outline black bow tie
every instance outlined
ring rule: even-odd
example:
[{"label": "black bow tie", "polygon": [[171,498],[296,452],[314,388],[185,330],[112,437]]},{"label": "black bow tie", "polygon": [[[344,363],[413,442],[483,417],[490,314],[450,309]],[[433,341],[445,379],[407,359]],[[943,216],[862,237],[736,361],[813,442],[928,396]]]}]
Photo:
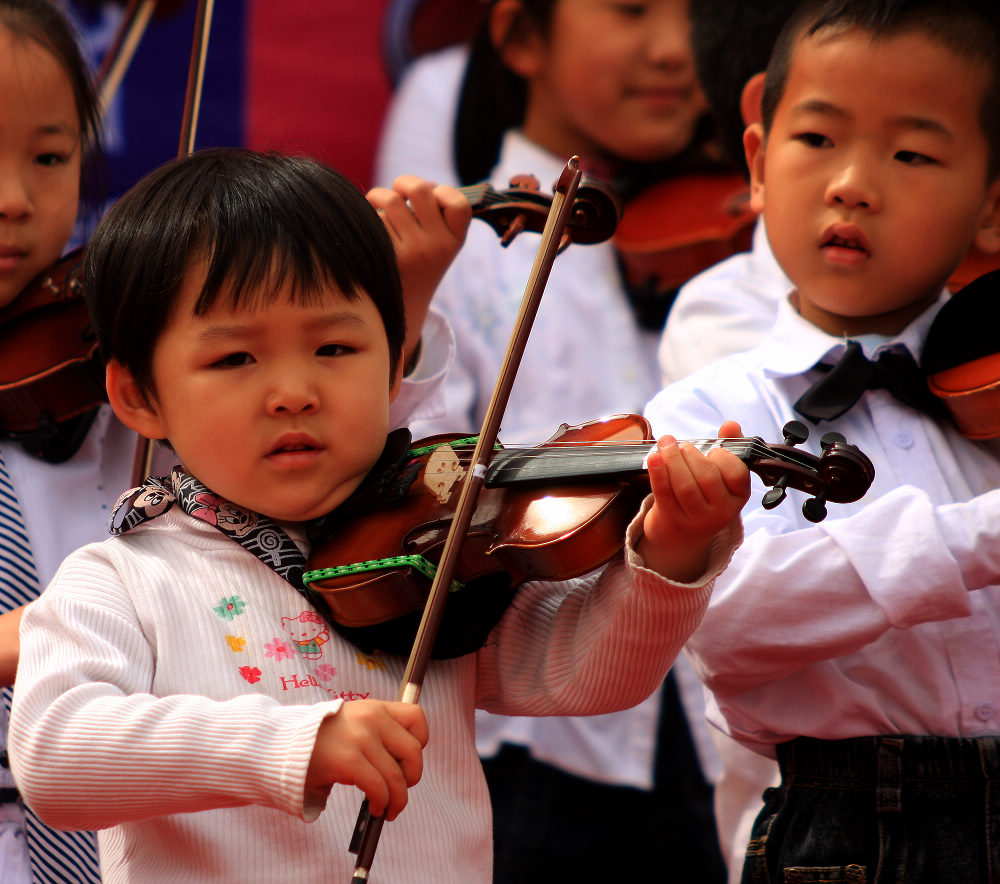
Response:
[{"label": "black bow tie", "polygon": [[815,367],[828,372],[802,395],[793,406],[796,412],[814,423],[824,420],[834,420],[848,411],[868,389],[886,389],[900,401],[911,407],[935,416],[946,416],[945,406],[930,391],[925,377],[911,354],[905,349],[885,350],[874,363],[865,357],[861,345],[855,341],[849,341],[845,353],[834,367],[820,364]]}]

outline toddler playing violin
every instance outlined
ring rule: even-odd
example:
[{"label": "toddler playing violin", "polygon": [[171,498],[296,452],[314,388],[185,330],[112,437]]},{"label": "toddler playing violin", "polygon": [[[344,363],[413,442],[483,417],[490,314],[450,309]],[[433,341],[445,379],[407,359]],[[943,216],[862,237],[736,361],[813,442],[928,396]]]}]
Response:
[{"label": "toddler playing violin", "polygon": [[[92,173],[101,162],[100,123],[94,89],[71,26],[59,6],[47,0],[0,0],[0,209],[0,332],[6,365],[19,371],[47,351],[59,353],[59,345],[48,347],[67,327],[50,323],[51,310],[27,311],[49,279],[69,264],[66,248],[79,216],[102,202]],[[99,374],[91,399],[76,416],[25,427],[0,426],[0,686],[13,685],[19,651],[18,630],[24,606],[36,598],[69,552],[107,536],[107,518],[122,488],[129,484],[136,443],[135,433],[119,422],[102,395],[103,377]],[[406,349],[413,356],[422,335],[427,347],[403,382],[393,406],[394,423],[413,414],[432,414],[451,339],[447,324],[434,316],[423,325],[436,280],[463,241],[468,209],[450,194],[411,177],[400,181],[398,191],[377,189],[369,197],[385,214],[402,267],[420,270],[405,280],[411,342]],[[26,808],[2,752],[0,758],[0,879],[6,884],[48,880],[90,884],[99,880],[96,840],[85,834],[48,831]],[[82,310],[68,346],[75,355],[86,330],[86,311]],[[22,389],[7,376],[0,394],[6,406]],[[7,702],[0,704],[0,751],[6,747]],[[32,404],[43,415],[58,412],[46,398],[33,395]],[[155,452],[157,470],[170,470],[169,452]],[[18,349],[25,348],[31,359],[18,358]]]},{"label": "toddler playing violin", "polygon": [[705,608],[713,583],[742,537],[739,513],[749,494],[748,472],[739,459],[720,448],[707,455],[665,436],[647,458],[652,492],[629,529],[625,554],[600,572],[574,581],[526,584],[479,652],[429,664],[424,707],[393,701],[405,660],[380,653],[363,653],[325,625],[300,589],[311,522],[346,501],[379,457],[390,429],[389,406],[399,391],[406,327],[391,239],[370,204],[340,175],[313,161],[232,149],[201,152],[161,167],[129,191],[102,221],[87,250],[86,283],[113,407],[121,422],[146,436],[169,441],[179,463],[171,475],[124,494],[112,520],[113,538],[69,556],[43,596],[26,613],[11,730],[12,766],[28,801],[51,825],[99,828],[105,881],[348,880],[354,866],[347,845],[363,792],[374,814],[396,820],[384,834],[374,873],[379,881],[490,882],[492,873],[491,807],[473,739],[473,707],[530,715],[596,713],[634,704],[655,689]]}]

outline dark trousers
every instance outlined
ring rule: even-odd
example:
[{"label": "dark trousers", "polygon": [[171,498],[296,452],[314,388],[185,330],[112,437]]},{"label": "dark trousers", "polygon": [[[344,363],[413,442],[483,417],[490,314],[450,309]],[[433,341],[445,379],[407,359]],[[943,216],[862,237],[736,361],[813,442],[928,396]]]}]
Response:
[{"label": "dark trousers", "polygon": [[672,676],[664,682],[654,789],[650,791],[595,783],[537,761],[520,747],[505,746],[496,757],[483,762],[493,804],[495,841],[494,884],[606,884],[611,881],[658,882],[673,884],[724,884],[726,876],[714,822],[711,789],[702,774]]},{"label": "dark trousers", "polygon": [[1000,738],[943,738],[923,736],[882,736],[833,741],[802,738],[777,746],[783,784],[765,793],[765,806],[755,822],[742,877],[743,884],[766,882],[851,882],[855,884],[975,884],[1000,881]]}]

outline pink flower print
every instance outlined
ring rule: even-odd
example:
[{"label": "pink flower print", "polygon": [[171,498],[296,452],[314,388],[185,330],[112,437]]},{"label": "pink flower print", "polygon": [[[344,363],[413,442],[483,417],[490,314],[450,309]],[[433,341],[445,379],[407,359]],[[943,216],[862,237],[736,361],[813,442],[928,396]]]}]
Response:
[{"label": "pink flower print", "polygon": [[278,661],[287,658],[292,657],[294,653],[293,649],[282,639],[275,637],[273,641],[265,644],[265,656],[272,657]]},{"label": "pink flower print", "polygon": [[329,681],[336,677],[337,671],[335,667],[324,663],[316,667],[315,673],[319,680],[324,682]]},{"label": "pink flower print", "polygon": [[243,666],[238,669],[241,675],[249,684],[256,684],[261,678],[262,673],[260,669],[256,667]]},{"label": "pink flower print", "polygon": [[221,599],[218,605],[214,607],[214,611],[223,619],[231,620],[235,617],[241,615],[245,609],[246,604],[239,596],[232,596]]}]

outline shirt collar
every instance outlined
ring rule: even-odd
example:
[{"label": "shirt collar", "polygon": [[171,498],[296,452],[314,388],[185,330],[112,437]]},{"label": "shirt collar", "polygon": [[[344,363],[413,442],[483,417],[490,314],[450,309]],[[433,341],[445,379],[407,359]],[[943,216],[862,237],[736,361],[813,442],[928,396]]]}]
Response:
[{"label": "shirt collar", "polygon": [[[767,377],[778,378],[804,374],[820,361],[836,362],[846,346],[847,338],[831,336],[801,317],[790,302],[791,289],[779,299],[776,320],[764,347],[763,369]],[[864,335],[853,338],[859,341],[866,356],[873,359],[884,349],[894,345],[903,345],[918,361],[928,329],[937,313],[950,295],[945,289],[935,302],[918,316],[897,336],[890,338],[873,335]]]}]

